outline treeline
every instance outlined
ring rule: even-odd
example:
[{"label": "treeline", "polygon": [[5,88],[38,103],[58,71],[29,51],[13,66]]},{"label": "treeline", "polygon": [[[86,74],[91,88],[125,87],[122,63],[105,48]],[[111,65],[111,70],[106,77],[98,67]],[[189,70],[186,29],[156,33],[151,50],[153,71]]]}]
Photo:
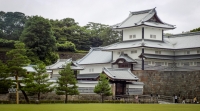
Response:
[{"label": "treeline", "polygon": [[122,40],[121,32],[111,30],[110,26],[98,23],[89,22],[86,26],[81,26],[72,18],[65,18],[61,20],[57,20],[47,19],[40,16],[27,16],[23,13],[19,12],[6,12],[0,11],[0,47],[13,48],[16,41],[20,41],[24,43],[27,49],[27,55],[32,62],[32,63],[36,63],[38,60],[42,61],[47,65],[52,63],[56,61],[58,57],[56,51],[65,51],[76,52],[81,50],[88,51],[92,47],[105,46]]}]

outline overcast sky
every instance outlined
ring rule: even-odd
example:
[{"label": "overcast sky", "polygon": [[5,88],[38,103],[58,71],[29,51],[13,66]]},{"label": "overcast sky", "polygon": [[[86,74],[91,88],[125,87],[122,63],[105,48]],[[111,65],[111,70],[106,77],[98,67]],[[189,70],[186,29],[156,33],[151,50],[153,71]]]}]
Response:
[{"label": "overcast sky", "polygon": [[85,25],[89,22],[101,23],[103,24],[112,25],[121,22],[128,17],[130,11],[138,11],[142,10],[151,9],[155,7],[158,15],[161,20],[165,22],[176,26],[177,28],[167,32],[170,33],[180,33],[183,31],[188,31],[192,29],[200,27],[200,0],[0,0],[0,11],[9,12],[21,12],[28,16],[35,15],[39,15],[45,18],[54,19],[61,19],[71,17],[69,18],[74,18],[76,22],[78,22],[81,26]]}]

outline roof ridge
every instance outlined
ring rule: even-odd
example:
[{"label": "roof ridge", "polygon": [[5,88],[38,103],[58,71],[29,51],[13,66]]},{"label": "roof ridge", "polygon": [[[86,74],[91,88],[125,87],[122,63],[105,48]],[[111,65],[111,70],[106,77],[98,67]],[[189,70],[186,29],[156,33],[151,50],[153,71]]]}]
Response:
[{"label": "roof ridge", "polygon": [[198,32],[193,32],[183,33],[171,35],[167,36],[168,38],[175,37],[180,37],[189,36],[200,35],[200,31],[196,31]]},{"label": "roof ridge", "polygon": [[[146,9],[148,10],[144,10],[131,12],[132,15],[134,15],[146,13],[152,10],[152,9]],[[152,8],[154,9],[156,8]]]}]

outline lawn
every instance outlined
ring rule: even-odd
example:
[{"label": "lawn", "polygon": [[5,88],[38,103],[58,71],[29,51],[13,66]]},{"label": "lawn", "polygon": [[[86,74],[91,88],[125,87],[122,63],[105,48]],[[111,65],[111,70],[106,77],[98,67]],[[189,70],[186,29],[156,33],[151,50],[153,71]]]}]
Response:
[{"label": "lawn", "polygon": [[20,105],[12,104],[0,104],[0,111],[200,111],[200,104],[37,104],[18,104]]}]

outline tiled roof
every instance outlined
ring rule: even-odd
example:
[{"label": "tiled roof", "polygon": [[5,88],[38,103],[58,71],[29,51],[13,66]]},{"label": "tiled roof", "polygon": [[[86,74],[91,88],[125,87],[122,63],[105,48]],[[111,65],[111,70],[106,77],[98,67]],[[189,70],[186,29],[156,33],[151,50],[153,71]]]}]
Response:
[{"label": "tiled roof", "polygon": [[129,68],[104,68],[103,71],[107,76],[114,80],[120,80],[135,81],[139,79],[131,72]]},{"label": "tiled roof", "polygon": [[87,79],[85,78],[90,79],[97,79],[95,78],[99,77],[100,73],[95,73],[91,74],[77,74],[77,79]]},{"label": "tiled roof", "polygon": [[28,65],[30,66],[22,67],[22,68],[27,70],[27,72],[36,72],[36,70],[32,67],[35,65]]},{"label": "tiled roof", "polygon": [[199,44],[200,38],[200,32],[197,32],[193,33],[180,34],[164,37],[164,41],[159,41],[145,40],[143,42],[140,38],[140,40],[136,40],[124,41],[109,45],[109,46],[104,47],[103,51],[104,50],[111,50],[126,49],[130,48],[145,47],[154,48],[167,49],[171,49],[175,50],[180,49],[192,48],[196,48],[200,47],[200,42]]},{"label": "tiled roof", "polygon": [[46,66],[46,69],[57,69],[64,68],[67,64],[72,62],[72,59],[58,59],[57,62],[49,66]]},{"label": "tiled roof", "polygon": [[102,51],[102,48],[100,47],[96,47],[98,48],[91,48],[88,54],[78,61],[77,60],[77,64],[91,64],[106,63],[110,63],[112,60],[112,53],[107,51]]},{"label": "tiled roof", "polygon": [[123,54],[123,53],[118,57],[120,58],[117,58],[117,60],[111,63],[115,63],[118,59],[122,59],[126,60],[126,62],[131,62],[129,63],[136,62],[135,60],[130,57],[126,54]]},{"label": "tiled roof", "polygon": [[[162,22],[157,15],[157,13],[154,7],[153,9],[140,11],[132,12],[130,12],[129,16],[122,22],[112,26],[114,27],[112,28],[118,29],[132,27],[134,27],[142,25],[157,27],[159,27],[168,29],[172,29],[176,28],[172,25]],[[157,23],[156,21],[156,23],[148,21],[149,20],[153,17],[156,16],[157,18],[158,20],[159,18],[160,23]]]}]

